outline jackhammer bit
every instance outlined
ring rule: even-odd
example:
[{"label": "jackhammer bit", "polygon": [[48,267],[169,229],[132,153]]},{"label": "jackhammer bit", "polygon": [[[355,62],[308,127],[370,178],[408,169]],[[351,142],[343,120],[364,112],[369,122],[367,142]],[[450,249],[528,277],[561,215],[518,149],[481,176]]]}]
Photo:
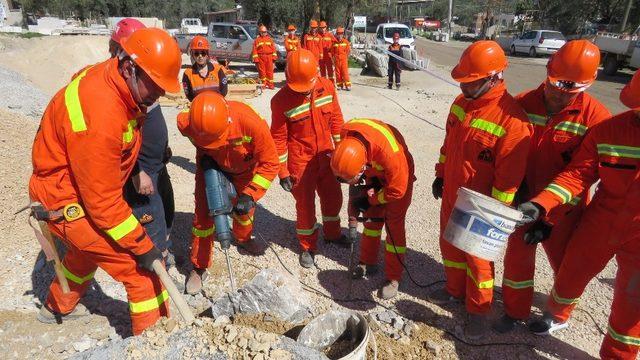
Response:
[{"label": "jackhammer bit", "polygon": [[354,268],[355,264],[354,259],[354,246],[358,236],[357,229],[357,221],[355,217],[350,217],[348,225],[348,237],[350,244],[350,249],[348,273],[349,283],[348,298],[351,300],[352,296],[353,274],[355,270]]}]

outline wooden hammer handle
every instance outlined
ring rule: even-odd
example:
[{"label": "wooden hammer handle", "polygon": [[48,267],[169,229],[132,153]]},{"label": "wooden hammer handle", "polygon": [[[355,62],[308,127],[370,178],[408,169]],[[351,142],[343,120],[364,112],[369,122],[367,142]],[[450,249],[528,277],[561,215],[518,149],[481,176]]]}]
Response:
[{"label": "wooden hammer handle", "polygon": [[195,316],[184,299],[182,295],[175,285],[172,279],[171,279],[162,263],[158,260],[154,260],[152,264],[153,269],[156,274],[160,279],[162,283],[167,290],[171,298],[174,302],[185,322],[189,325],[195,320]]}]

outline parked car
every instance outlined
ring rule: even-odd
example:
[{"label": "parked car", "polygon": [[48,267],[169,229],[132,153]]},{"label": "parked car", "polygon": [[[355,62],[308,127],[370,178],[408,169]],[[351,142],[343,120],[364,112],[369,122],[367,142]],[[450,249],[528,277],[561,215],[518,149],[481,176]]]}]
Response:
[{"label": "parked car", "polygon": [[566,43],[566,39],[561,32],[550,30],[534,30],[525,32],[522,36],[514,39],[510,47],[510,51],[511,55],[515,55],[518,53],[523,53],[527,54],[531,57],[536,57],[542,54],[550,55],[555,53],[561,47]]},{"label": "parked car", "polygon": [[[206,35],[211,47],[210,55],[222,59],[226,59],[232,62],[251,62],[251,54],[253,47],[254,39],[258,36],[257,25],[253,23],[210,23]],[[286,64],[286,50],[284,47],[282,36],[272,36],[276,44],[278,56],[276,62],[276,66],[279,70],[283,70]],[[193,36],[185,34],[176,34],[175,37],[183,53],[189,53],[189,46]]]},{"label": "parked car", "polygon": [[182,18],[179,32],[185,34],[206,34],[207,30],[207,27],[202,25],[201,19],[197,18]]},{"label": "parked car", "polygon": [[399,41],[400,45],[409,47],[411,50],[415,49],[415,40],[408,26],[403,24],[397,23],[383,23],[378,25],[376,32],[376,43],[379,45],[389,45],[393,43],[393,37],[394,33],[398,33],[400,37]]}]

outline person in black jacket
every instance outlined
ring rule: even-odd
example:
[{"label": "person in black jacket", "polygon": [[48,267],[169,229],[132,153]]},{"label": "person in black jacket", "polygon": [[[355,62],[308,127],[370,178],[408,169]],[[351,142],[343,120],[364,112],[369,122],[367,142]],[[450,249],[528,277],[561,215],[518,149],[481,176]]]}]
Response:
[{"label": "person in black jacket", "polygon": [[[399,60],[390,55],[389,54],[388,67],[388,89],[392,89],[394,81],[394,74],[395,76],[395,80],[396,90],[399,90],[401,81],[400,79],[401,69],[401,65]],[[393,44],[390,45],[388,49],[389,52],[402,58],[402,53],[401,46],[399,43],[400,36],[399,33],[394,33],[393,38]]]}]

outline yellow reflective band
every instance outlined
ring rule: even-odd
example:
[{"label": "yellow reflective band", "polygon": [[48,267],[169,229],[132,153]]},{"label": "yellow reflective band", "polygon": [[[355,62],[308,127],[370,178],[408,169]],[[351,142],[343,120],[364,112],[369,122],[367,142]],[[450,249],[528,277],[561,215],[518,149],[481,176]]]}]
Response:
[{"label": "yellow reflective band", "polygon": [[570,205],[577,206],[581,201],[582,200],[581,197],[573,197],[569,202]]},{"label": "yellow reflective band", "polygon": [[65,90],[65,104],[71,124],[72,130],[74,132],[86,131],[87,129],[79,96],[79,87],[80,81],[86,74],[89,69],[87,69],[79,74],[75,79],[68,84]]},{"label": "yellow reflective band", "polygon": [[444,164],[446,160],[446,155],[440,154],[439,159],[439,163]]},{"label": "yellow reflective band", "polygon": [[507,192],[503,192],[493,187],[492,190],[492,197],[504,203],[510,204],[514,199],[515,195],[515,192],[511,193]]},{"label": "yellow reflective band", "polygon": [[487,281],[478,282],[473,275],[470,268],[467,267],[467,268],[466,272],[468,277],[476,284],[477,288],[482,289],[489,289],[493,288],[494,284],[494,279],[486,280]]},{"label": "yellow reflective band", "polygon": [[324,222],[331,222],[340,221],[340,216],[322,216],[323,223]]},{"label": "yellow reflective band", "polygon": [[553,288],[551,292],[552,297],[555,302],[560,304],[571,305],[578,303],[579,298],[570,299],[572,298],[563,298],[559,296],[558,295],[555,290],[555,288]]},{"label": "yellow reflective band", "polygon": [[146,300],[139,302],[129,302],[129,306],[130,312],[135,314],[149,311],[157,309],[166,301],[169,297],[167,290],[163,290],[161,294],[151,299]]},{"label": "yellow reflective band", "polygon": [[609,336],[615,340],[624,344],[635,346],[640,346],[640,337],[636,337],[624,335],[620,334],[614,330],[613,329],[611,325],[609,324],[608,328],[608,332]]},{"label": "yellow reflective band", "polygon": [[288,152],[280,156],[279,157],[279,162],[282,163],[286,162],[288,159]]},{"label": "yellow reflective band", "polygon": [[381,125],[373,121],[366,119],[354,119],[348,122],[356,124],[358,123],[365,124],[372,127],[382,133],[389,143],[394,153],[399,151],[399,146],[395,138],[392,133],[388,129]]},{"label": "yellow reflective band", "polygon": [[95,271],[83,277],[78,276],[72,273],[62,264],[62,269],[64,274],[67,279],[79,285],[81,285],[86,282],[89,281],[94,278]]},{"label": "yellow reflective band", "polygon": [[406,247],[395,246],[391,244],[387,243],[385,243],[385,247],[386,251],[391,253],[402,254],[406,253]]},{"label": "yellow reflective band", "polygon": [[471,121],[470,127],[478,129],[499,137],[505,136],[506,131],[503,127],[499,125],[483,119],[477,118]]},{"label": "yellow reflective band", "polygon": [[544,189],[554,194],[559,197],[562,201],[562,205],[570,202],[572,198],[572,195],[570,191],[566,189],[561,186],[554,183],[551,183]]},{"label": "yellow reflective band", "polygon": [[531,113],[527,113],[527,114],[529,121],[535,125],[542,126],[546,126],[547,121],[547,117],[545,116]]},{"label": "yellow reflective band", "polygon": [[[305,104],[301,105],[290,110],[284,113],[286,117],[291,118],[306,112],[310,110],[310,102]],[[333,102],[333,95],[328,95],[315,99],[314,104],[315,107],[320,107],[328,104]]]},{"label": "yellow reflective band", "polygon": [[597,144],[598,155],[608,155],[614,157],[620,157],[631,158],[635,159],[640,158],[640,148],[638,147],[625,146],[609,144]]},{"label": "yellow reflective band", "polygon": [[309,229],[296,229],[296,233],[299,235],[307,235],[309,236],[314,234],[316,227],[315,229],[315,225],[313,228]]},{"label": "yellow reflective band", "polygon": [[250,219],[245,220],[241,219],[239,215],[233,214],[232,216],[234,220],[238,222],[240,225],[244,226],[248,226],[252,224],[254,219],[253,217],[248,218]]},{"label": "yellow reflective band", "polygon": [[256,55],[252,55],[252,58],[257,58],[258,57],[257,53]]},{"label": "yellow reflective band", "polygon": [[383,171],[384,169],[384,167],[377,163],[378,162],[372,161],[372,166],[375,170],[379,171]]},{"label": "yellow reflective band", "polygon": [[123,142],[128,144],[129,143],[133,140],[134,132],[135,127],[136,129],[137,124],[137,120],[133,119],[134,120],[129,120],[127,126],[127,131],[123,133]]},{"label": "yellow reflective band", "polygon": [[384,190],[380,190],[377,194],[377,199],[380,204],[384,204],[388,202],[385,199],[385,194]]},{"label": "yellow reflective band", "polygon": [[467,269],[467,264],[464,262],[457,262],[445,259],[443,259],[443,263],[445,267],[449,267],[458,269],[465,270]]},{"label": "yellow reflective band", "polygon": [[451,107],[451,113],[455,115],[461,122],[464,121],[465,117],[466,117],[466,113],[463,109],[463,108],[456,104],[453,104]]},{"label": "yellow reflective band", "polygon": [[363,230],[363,234],[364,236],[375,237],[381,237],[382,233],[382,230],[369,229],[365,227]]},{"label": "yellow reflective band", "polygon": [[334,141],[340,141],[341,139],[341,135],[337,134],[338,135],[332,135]]},{"label": "yellow reflective band", "polygon": [[130,216],[118,225],[110,229],[106,230],[106,232],[113,240],[117,241],[136,229],[139,223],[135,216],[132,213]]},{"label": "yellow reflective band", "polygon": [[588,127],[578,123],[566,121],[564,121],[557,124],[554,128],[554,129],[567,132],[573,133],[582,136],[585,134],[588,129]]},{"label": "yellow reflective band", "polygon": [[203,238],[206,237],[213,235],[213,234],[215,230],[215,226],[210,227],[212,228],[203,229],[199,229],[195,227],[192,227],[192,234],[195,236]]},{"label": "yellow reflective band", "polygon": [[238,140],[234,142],[234,145],[238,146],[244,143],[251,143],[252,141],[252,137],[248,136],[244,136]]},{"label": "yellow reflective band", "polygon": [[510,280],[505,278],[504,280],[503,278],[503,286],[507,286],[514,289],[522,289],[532,287],[534,287],[534,280],[530,280],[515,282],[517,281]]},{"label": "yellow reflective band", "polygon": [[270,185],[271,185],[271,181],[267,179],[259,174],[255,174],[252,179],[252,182],[258,185],[266,190],[269,189]]}]

